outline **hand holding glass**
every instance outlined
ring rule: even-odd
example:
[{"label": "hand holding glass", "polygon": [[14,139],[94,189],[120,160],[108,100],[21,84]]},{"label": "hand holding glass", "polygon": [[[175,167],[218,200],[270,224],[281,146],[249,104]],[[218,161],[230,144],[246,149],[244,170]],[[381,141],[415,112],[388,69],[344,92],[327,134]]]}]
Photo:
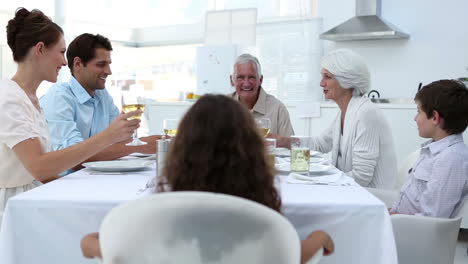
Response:
[{"label": "hand holding glass", "polygon": [[[145,107],[144,100],[143,98],[134,93],[131,93],[127,92],[122,94],[122,110],[125,114],[131,111],[139,110],[144,111]],[[132,143],[131,142],[125,145],[132,146],[136,146],[148,144],[138,139],[137,130],[134,131]],[[140,119],[141,117],[141,113],[140,115],[136,115],[129,118],[130,119]]]},{"label": "hand holding glass", "polygon": [[256,118],[255,121],[257,125],[259,134],[264,137],[266,137],[270,132],[271,126],[271,122],[269,118]]}]

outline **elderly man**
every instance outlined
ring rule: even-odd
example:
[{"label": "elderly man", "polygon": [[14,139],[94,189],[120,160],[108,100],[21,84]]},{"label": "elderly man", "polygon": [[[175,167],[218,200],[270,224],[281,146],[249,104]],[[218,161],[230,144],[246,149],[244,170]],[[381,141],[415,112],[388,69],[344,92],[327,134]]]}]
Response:
[{"label": "elderly man", "polygon": [[231,85],[237,90],[232,95],[233,98],[237,100],[246,107],[253,113],[254,118],[261,118],[259,117],[269,118],[271,122],[271,128],[270,133],[282,136],[290,136],[294,134],[294,132],[289,118],[289,114],[284,104],[273,96],[266,93],[261,86],[263,78],[260,64],[257,58],[249,54],[242,54],[237,58],[233,67],[233,72],[230,77],[231,81]]},{"label": "elderly man", "polygon": [[[72,74],[68,82],[59,83],[51,87],[45,96],[40,99],[40,103],[48,123],[52,142],[52,149],[57,150],[62,149],[78,143],[104,130],[119,114],[119,110],[114,104],[112,98],[105,89],[106,79],[112,73],[110,68],[112,47],[110,41],[102,36],[85,33],[74,39],[69,45],[67,52],[68,66]],[[141,139],[149,143],[141,146],[126,146],[125,142],[112,145],[106,149],[92,157],[88,161],[113,160],[134,152],[147,153],[155,153],[156,149],[155,142],[161,136],[152,136]]]}]

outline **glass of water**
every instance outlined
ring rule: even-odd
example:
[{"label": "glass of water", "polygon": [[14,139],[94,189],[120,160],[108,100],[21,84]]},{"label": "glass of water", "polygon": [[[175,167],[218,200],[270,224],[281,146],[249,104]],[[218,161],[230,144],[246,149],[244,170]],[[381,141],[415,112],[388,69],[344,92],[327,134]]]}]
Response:
[{"label": "glass of water", "polygon": [[291,154],[290,161],[291,171],[297,173],[307,175],[309,174],[310,154],[309,141],[310,137],[300,136],[292,136],[291,145]]},{"label": "glass of water", "polygon": [[275,155],[276,143],[276,139],[272,138],[265,138],[266,153],[267,163],[271,168],[275,168]]}]

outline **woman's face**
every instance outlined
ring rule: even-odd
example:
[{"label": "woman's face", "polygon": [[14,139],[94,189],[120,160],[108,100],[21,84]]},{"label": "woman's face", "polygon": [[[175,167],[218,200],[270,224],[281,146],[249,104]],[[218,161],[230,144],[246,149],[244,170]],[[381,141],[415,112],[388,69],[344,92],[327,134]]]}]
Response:
[{"label": "woman's face", "polygon": [[326,99],[330,99],[336,101],[344,96],[350,92],[350,89],[346,89],[341,87],[337,80],[335,79],[334,75],[327,70],[322,68],[321,73],[322,77],[320,82],[320,86],[323,87],[323,92]]},{"label": "woman's face", "polygon": [[57,82],[57,77],[62,66],[66,66],[67,64],[65,57],[66,44],[62,35],[59,40],[54,44],[45,48],[44,56],[45,55],[43,71],[44,80],[51,82]]}]

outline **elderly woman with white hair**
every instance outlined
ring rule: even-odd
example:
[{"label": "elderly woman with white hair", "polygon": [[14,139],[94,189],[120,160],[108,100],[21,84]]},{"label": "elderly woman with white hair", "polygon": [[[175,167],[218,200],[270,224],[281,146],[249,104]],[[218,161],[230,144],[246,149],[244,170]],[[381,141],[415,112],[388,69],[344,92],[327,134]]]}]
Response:
[{"label": "elderly woman with white hair", "polygon": [[[369,91],[370,75],[366,64],[361,56],[347,49],[340,49],[331,52],[322,59],[321,66],[321,72],[322,78],[320,84],[326,99],[330,99],[336,102],[340,110],[330,127],[319,136],[310,140],[310,148],[324,153],[332,151],[332,163],[362,186],[374,188],[391,189],[395,188],[397,170],[396,159],[391,132],[388,123],[379,108],[372,103],[367,97],[362,97]],[[278,141],[279,145],[288,146],[291,139],[279,137]]]}]

